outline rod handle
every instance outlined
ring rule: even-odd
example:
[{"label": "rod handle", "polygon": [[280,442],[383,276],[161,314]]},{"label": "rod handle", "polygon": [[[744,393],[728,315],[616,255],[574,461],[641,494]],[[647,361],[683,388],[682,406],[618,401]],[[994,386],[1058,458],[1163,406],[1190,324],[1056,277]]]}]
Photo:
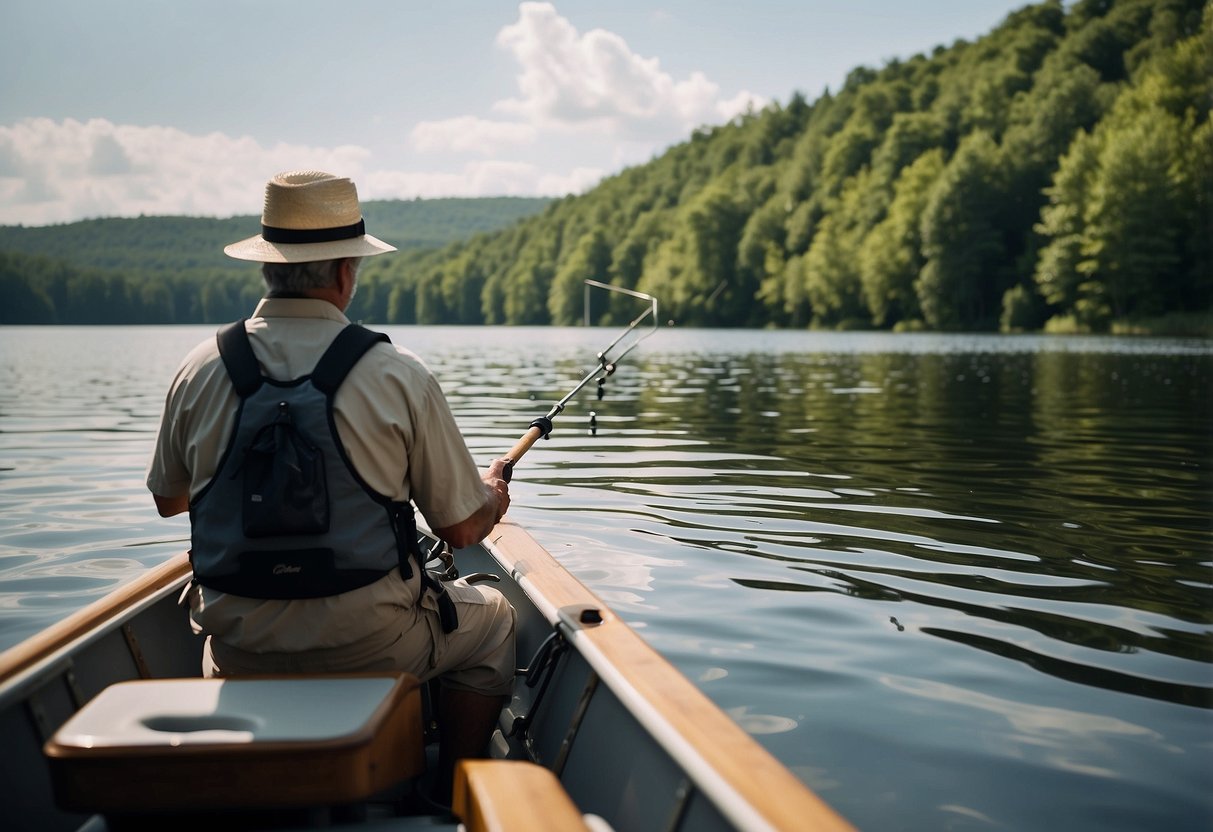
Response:
[{"label": "rod handle", "polygon": [[511,481],[514,464],[545,434],[539,427],[531,427],[503,457],[506,461],[503,477],[507,482]]},{"label": "rod handle", "polygon": [[547,438],[553,429],[550,415],[533,420],[527,432],[523,435],[503,458],[506,462],[503,474],[506,483],[511,481],[514,464],[541,438]]}]

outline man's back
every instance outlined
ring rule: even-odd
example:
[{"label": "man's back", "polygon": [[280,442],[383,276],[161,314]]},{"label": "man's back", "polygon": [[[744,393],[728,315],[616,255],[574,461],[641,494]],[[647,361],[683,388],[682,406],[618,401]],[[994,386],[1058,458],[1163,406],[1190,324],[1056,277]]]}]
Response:
[{"label": "man's back", "polygon": [[[324,407],[333,427],[328,450],[340,468],[370,500],[350,503],[358,517],[331,516],[331,524],[370,522],[341,543],[350,564],[374,561],[381,577],[352,589],[341,581],[309,583],[308,597],[266,598],[243,582],[208,588],[206,570],[197,569],[188,597],[195,629],[208,634],[203,661],[205,675],[398,670],[444,681],[440,710],[453,716],[441,720],[443,777],[449,780],[454,758],[482,754],[515,671],[513,610],[497,590],[456,582],[440,587],[426,582],[423,568],[404,568],[416,543],[395,512],[414,503],[434,532],[459,547],[484,538],[510,505],[504,459],[495,460],[483,475],[477,470],[436,380],[416,355],[387,344],[375,344],[359,358]],[[315,170],[278,174],[267,183],[260,233],[224,248],[229,256],[261,263],[267,294],[245,326],[258,372],[279,384],[307,376],[348,322],[344,314],[354,294],[361,259],[395,250],[367,233],[352,181]],[[233,441],[242,403],[212,337],[195,348],[184,361],[170,388],[147,482],[163,517],[191,510],[192,537],[241,561],[250,528],[196,509],[224,462],[225,452],[244,453]],[[297,542],[271,526],[273,545],[291,548]],[[384,569],[384,550],[397,550],[397,566]],[[359,551],[364,544],[380,554]]]}]

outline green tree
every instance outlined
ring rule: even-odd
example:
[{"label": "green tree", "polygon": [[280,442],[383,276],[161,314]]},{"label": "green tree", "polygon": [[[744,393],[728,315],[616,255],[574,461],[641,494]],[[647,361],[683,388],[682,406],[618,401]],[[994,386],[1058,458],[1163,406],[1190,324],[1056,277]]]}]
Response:
[{"label": "green tree", "polygon": [[904,168],[909,165],[929,150],[942,147],[945,141],[945,128],[934,113],[913,112],[895,114],[891,126],[884,135],[880,146],[873,156],[872,165],[877,179],[874,184],[887,187],[892,185]]},{"label": "green tree", "polygon": [[832,214],[825,218],[810,250],[803,258],[803,271],[806,279],[805,292],[813,311],[813,321],[815,326],[831,326],[838,325],[858,317],[861,309],[857,251],[853,229],[845,227],[836,215]]},{"label": "green tree", "polygon": [[1181,240],[1184,244],[1184,258],[1186,266],[1175,307],[1184,310],[1210,309],[1213,304],[1213,120],[1207,120],[1193,131],[1192,140],[1187,149],[1183,187],[1189,196],[1184,201],[1184,225]]},{"label": "green tree", "polygon": [[945,165],[943,151],[937,148],[924,153],[905,169],[895,183],[895,194],[886,218],[871,230],[862,244],[859,256],[859,268],[864,300],[874,323],[878,326],[889,326],[903,320],[917,319],[921,313],[915,289],[915,282],[924,263],[921,248],[920,219],[926,208],[931,189],[944,170]]},{"label": "green tree", "polygon": [[1003,294],[1002,311],[999,322],[999,330],[1004,333],[1021,332],[1039,328],[1043,321],[1044,312],[1042,299],[1035,291],[1023,284],[1017,284]]},{"label": "green tree", "polygon": [[804,261],[804,270],[807,277],[806,292],[813,310],[815,325],[826,326],[867,324],[869,317],[867,308],[862,299],[862,282],[860,270],[860,245],[868,229],[868,217],[864,210],[864,197],[869,194],[870,171],[866,170],[847,182],[835,209],[824,218]]},{"label": "green tree", "polygon": [[24,256],[0,253],[0,324],[46,324],[56,322],[56,314],[53,301],[42,286],[30,276],[48,265],[48,261]]},{"label": "green tree", "polygon": [[154,279],[145,281],[137,290],[136,313],[140,323],[153,324],[164,324],[176,322],[175,305],[172,293],[162,281]]},{"label": "green tree", "polygon": [[517,258],[505,273],[500,322],[511,325],[540,325],[548,323],[548,312],[547,301],[559,246],[560,228],[551,223],[538,228],[523,246]]},{"label": "green tree", "polygon": [[966,138],[932,190],[921,222],[922,250],[926,260],[916,284],[916,292],[926,323],[934,329],[995,328],[1003,294],[1009,286],[1000,213],[1004,187],[999,149],[988,134],[979,131]]},{"label": "green tree", "polygon": [[1156,314],[1164,310],[1170,280],[1180,262],[1179,236],[1182,226],[1181,179],[1182,171],[1180,136],[1191,134],[1176,117],[1160,112],[1150,119],[1138,120],[1105,134],[1085,213],[1085,229],[1078,271],[1087,277],[1087,301],[1094,306],[1088,313],[1095,321],[1135,314]]},{"label": "green tree", "polygon": [[651,268],[648,264],[639,286],[641,290],[659,297],[677,320],[689,325],[737,325],[748,321],[753,305],[753,296],[738,288],[736,281],[736,263],[737,247],[746,219],[744,208],[734,197],[732,188],[725,181],[704,190],[677,215],[672,236],[658,248]]},{"label": "green tree", "polygon": [[469,246],[464,248],[456,255],[442,264],[439,283],[443,304],[447,312],[447,322],[461,324],[475,324],[482,321],[480,301],[485,281],[485,276],[475,249]]},{"label": "green tree", "polygon": [[440,324],[447,321],[448,314],[442,292],[442,265],[434,263],[416,271],[412,295],[413,311],[417,324]]},{"label": "green tree", "polygon": [[738,273],[746,275],[746,282],[756,287],[755,296],[761,306],[766,320],[783,322],[785,318],[783,281],[785,276],[786,252],[784,241],[786,236],[785,220],[789,198],[781,194],[774,194],[758,209],[752,213],[747,221],[738,246],[737,263]]},{"label": "green tree", "polygon": [[1209,203],[1208,101],[1213,89],[1210,33],[1206,31],[1157,54],[1139,70],[1137,83],[1118,97],[1116,104],[1091,135],[1081,132],[1057,172],[1037,229],[1047,241],[1036,263],[1035,280],[1046,300],[1085,328],[1104,329],[1116,318],[1154,315],[1170,309],[1207,305],[1210,297],[1208,242]]},{"label": "green tree", "polygon": [[403,282],[398,282],[391,287],[388,300],[388,322],[396,324],[408,324],[417,322],[415,307],[415,296],[410,286]]},{"label": "green tree", "polygon": [[561,264],[553,279],[548,301],[548,309],[551,321],[554,325],[571,325],[581,320],[584,310],[584,281],[588,279],[604,282],[609,274],[611,251],[601,230],[595,229],[582,236],[571,255]]},{"label": "green tree", "polygon": [[[665,210],[648,210],[637,216],[611,251],[608,282],[629,289],[636,289],[648,263],[651,262],[660,245],[669,237],[670,212]],[[634,318],[634,303],[625,296],[617,293],[611,295],[605,315],[596,318],[601,324],[623,324]]]},{"label": "green tree", "polygon": [[1083,259],[1086,209],[1093,175],[1098,165],[1098,149],[1094,138],[1085,132],[1080,132],[1063,158],[1051,186],[1046,190],[1050,202],[1041,212],[1041,219],[1035,230],[1048,241],[1040,251],[1035,267],[1034,280],[1044,300],[1062,314],[1074,314],[1080,299],[1083,279],[1079,266]]}]

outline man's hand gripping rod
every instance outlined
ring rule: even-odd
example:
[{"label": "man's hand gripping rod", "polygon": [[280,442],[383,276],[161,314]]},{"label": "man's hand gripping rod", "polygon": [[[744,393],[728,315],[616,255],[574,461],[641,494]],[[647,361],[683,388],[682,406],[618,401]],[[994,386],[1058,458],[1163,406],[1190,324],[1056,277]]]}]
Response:
[{"label": "man's hand gripping rod", "polygon": [[[642,341],[654,333],[658,329],[657,300],[652,295],[591,280],[585,280],[586,305],[586,323],[589,323],[589,294],[591,288],[599,288],[609,291],[626,294],[649,302],[648,308],[631,322],[610,344],[597,354],[597,365],[573,389],[551,408],[547,414],[532,421],[529,429],[503,458],[506,462],[503,476],[507,482],[511,480],[514,464],[541,438],[547,438],[553,429],[552,420],[563,411],[567,403],[596,376],[599,387],[598,396],[601,400],[606,379],[614,373],[618,363]],[[652,327],[635,338],[612,360],[608,353],[638,327],[647,316],[652,318]]]}]

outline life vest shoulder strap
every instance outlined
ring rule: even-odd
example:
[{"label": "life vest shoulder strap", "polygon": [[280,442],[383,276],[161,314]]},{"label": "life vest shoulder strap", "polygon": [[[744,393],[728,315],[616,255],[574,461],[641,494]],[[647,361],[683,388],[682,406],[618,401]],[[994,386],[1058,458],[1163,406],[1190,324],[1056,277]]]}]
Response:
[{"label": "life vest shoulder strap", "polygon": [[259,389],[263,381],[260,366],[253,352],[245,327],[245,319],[240,319],[221,328],[217,333],[218,348],[226,369],[238,395],[243,399],[251,395]]},{"label": "life vest shoulder strap", "polygon": [[[311,374],[313,385],[327,396],[332,397],[354,365],[376,344],[382,342],[391,343],[388,336],[351,323],[343,329],[324,353]],[[222,327],[217,334],[219,352],[237,393],[243,399],[257,392],[264,380],[245,328],[245,318]]]},{"label": "life vest shoulder strap", "polygon": [[349,324],[337,336],[318,362],[311,375],[313,385],[327,396],[332,397],[336,392],[353,366],[376,344],[381,342],[390,343],[389,337],[385,334],[373,331],[356,324]]}]

